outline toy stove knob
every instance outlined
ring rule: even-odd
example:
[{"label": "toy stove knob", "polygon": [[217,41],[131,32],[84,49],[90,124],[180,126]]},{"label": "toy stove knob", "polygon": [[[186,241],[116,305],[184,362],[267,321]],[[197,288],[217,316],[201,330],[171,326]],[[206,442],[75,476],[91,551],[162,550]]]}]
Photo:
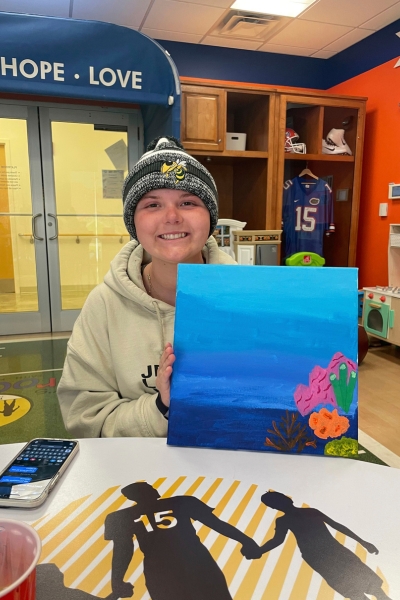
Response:
[{"label": "toy stove knob", "polygon": [[369,293],[368,296],[368,298],[373,299],[374,296],[373,293]]},{"label": "toy stove knob", "polygon": [[381,303],[382,302],[385,302],[386,300],[386,298],[383,294],[380,298]]}]

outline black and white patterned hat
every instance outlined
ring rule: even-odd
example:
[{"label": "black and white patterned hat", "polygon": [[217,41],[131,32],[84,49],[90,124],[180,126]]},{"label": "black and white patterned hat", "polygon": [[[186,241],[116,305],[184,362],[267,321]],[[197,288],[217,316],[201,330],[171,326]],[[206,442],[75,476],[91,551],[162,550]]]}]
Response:
[{"label": "black and white patterned hat", "polygon": [[134,214],[138,203],[143,196],[151,190],[164,188],[182,190],[192,193],[201,199],[210,213],[210,236],[213,232],[218,222],[218,195],[214,179],[206,168],[192,156],[186,152],[178,140],[172,137],[162,137],[154,140],[149,145],[147,150],[127,176],[122,191],[124,205],[123,212],[125,225],[132,238],[137,239],[137,235],[134,223]]}]

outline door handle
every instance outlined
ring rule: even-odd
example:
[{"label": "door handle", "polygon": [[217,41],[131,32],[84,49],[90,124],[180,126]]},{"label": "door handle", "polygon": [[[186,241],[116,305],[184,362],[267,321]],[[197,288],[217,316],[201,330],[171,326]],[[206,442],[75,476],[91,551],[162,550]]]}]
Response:
[{"label": "door handle", "polygon": [[42,217],[42,213],[38,213],[32,216],[32,234],[33,238],[39,241],[43,241],[44,239],[44,238],[37,235],[36,232],[36,219],[40,217]]},{"label": "door handle", "polygon": [[52,213],[48,213],[48,216],[53,218],[55,223],[55,235],[51,237],[49,237],[49,240],[54,240],[58,238],[58,220],[56,215]]}]

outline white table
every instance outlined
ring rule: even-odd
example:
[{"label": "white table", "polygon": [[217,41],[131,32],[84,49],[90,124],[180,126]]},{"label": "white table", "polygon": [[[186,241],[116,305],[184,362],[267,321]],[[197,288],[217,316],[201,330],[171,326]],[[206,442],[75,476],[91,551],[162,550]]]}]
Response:
[{"label": "white table", "polygon": [[[43,540],[42,562],[54,564],[43,568],[39,576],[37,600],[49,600],[54,594],[46,584],[57,581],[58,568],[63,573],[65,586],[86,592],[67,590],[59,599],[73,598],[107,597],[110,593],[112,542],[104,540],[104,521],[107,514],[134,505],[120,494],[121,486],[142,480],[155,485],[162,496],[193,495],[203,500],[221,520],[229,522],[261,544],[273,536],[277,511],[260,503],[261,494],[269,490],[278,491],[292,498],[295,506],[308,506],[318,509],[379,549],[379,555],[368,554],[351,538],[331,530],[344,545],[365,560],[368,566],[385,580],[384,588],[392,599],[400,598],[399,544],[400,540],[400,471],[383,466],[336,458],[169,447],[163,439],[119,439],[82,440],[79,454],[43,506],[29,510],[0,509],[0,517],[23,520],[34,525]],[[240,545],[195,521],[194,525],[201,540],[209,550],[226,577],[231,596],[236,599],[301,600],[335,600],[343,597],[325,583],[322,578],[303,561],[294,536],[290,533],[283,544],[258,560],[248,561],[239,553]],[[143,575],[142,555],[135,542],[134,556],[125,578],[136,584],[133,599],[149,598]],[[4,467],[22,444],[0,446],[0,467]],[[58,575],[58,586],[63,583]]]}]

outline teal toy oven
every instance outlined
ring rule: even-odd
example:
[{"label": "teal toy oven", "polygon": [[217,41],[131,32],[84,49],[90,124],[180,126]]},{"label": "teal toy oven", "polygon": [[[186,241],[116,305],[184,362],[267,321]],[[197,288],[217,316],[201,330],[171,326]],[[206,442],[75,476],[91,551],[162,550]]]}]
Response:
[{"label": "teal toy oven", "polygon": [[390,305],[376,300],[369,300],[367,297],[365,300],[363,324],[366,331],[372,334],[383,338],[387,338],[389,328],[393,327],[394,323],[394,311],[390,309]]}]

